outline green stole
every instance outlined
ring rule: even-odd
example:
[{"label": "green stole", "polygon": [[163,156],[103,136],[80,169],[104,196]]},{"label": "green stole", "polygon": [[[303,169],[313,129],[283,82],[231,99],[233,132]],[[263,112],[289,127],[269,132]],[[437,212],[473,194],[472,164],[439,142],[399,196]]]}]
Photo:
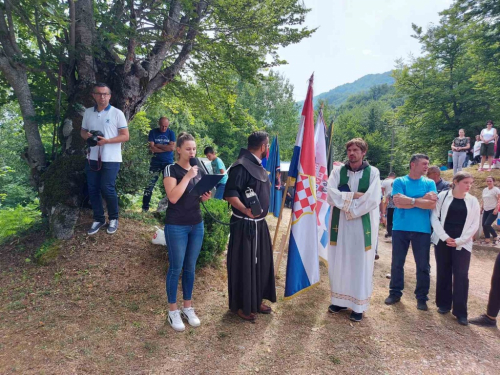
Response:
[{"label": "green stole", "polygon": [[[338,228],[340,217],[340,211],[341,211],[338,207],[334,206],[333,209],[330,232],[330,245],[337,245],[338,232]],[[362,222],[364,235],[365,247],[365,251],[371,250],[371,226],[370,213],[367,213],[362,216]],[[363,174],[359,182],[358,188],[358,192],[366,193],[369,187],[370,181],[371,167],[369,166],[363,170]],[[349,180],[347,173],[347,168],[344,166],[342,166],[340,172],[340,177],[339,186],[347,184]]]}]

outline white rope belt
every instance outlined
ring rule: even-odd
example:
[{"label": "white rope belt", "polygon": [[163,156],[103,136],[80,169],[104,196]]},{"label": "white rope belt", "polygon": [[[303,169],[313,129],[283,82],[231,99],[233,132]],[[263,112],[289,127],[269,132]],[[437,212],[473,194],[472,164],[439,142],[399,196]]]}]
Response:
[{"label": "white rope belt", "polygon": [[265,217],[257,219],[247,218],[249,217],[243,217],[239,216],[234,213],[231,214],[237,218],[242,219],[244,219],[250,221],[257,222],[261,221],[265,219]]},{"label": "white rope belt", "polygon": [[242,219],[243,219],[254,222],[255,224],[255,255],[254,253],[255,259],[255,263],[256,265],[258,261],[257,256],[258,236],[258,231],[257,222],[261,221],[265,219],[265,217],[257,219],[254,219],[246,217],[242,217],[233,213],[231,214],[237,218]]}]

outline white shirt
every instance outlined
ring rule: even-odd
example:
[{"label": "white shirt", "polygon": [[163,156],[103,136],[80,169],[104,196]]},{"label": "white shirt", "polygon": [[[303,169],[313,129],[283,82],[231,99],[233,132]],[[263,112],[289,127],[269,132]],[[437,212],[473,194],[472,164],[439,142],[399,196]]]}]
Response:
[{"label": "white shirt", "polygon": [[[464,199],[467,209],[467,215],[463,230],[460,237],[454,239],[457,245],[456,250],[460,250],[463,248],[471,252],[473,245],[473,237],[479,227],[480,219],[480,207],[477,198],[468,193],[467,193]],[[444,242],[450,237],[444,230],[444,225],[449,207],[453,200],[453,194],[451,190],[441,192],[438,196],[438,201],[435,208],[432,212],[431,217],[431,223],[434,231],[431,236],[432,243],[436,245],[440,240]]]},{"label": "white shirt", "polygon": [[381,184],[381,188],[384,189],[384,196],[387,197],[391,195],[392,191],[392,187],[395,179],[386,178]]},{"label": "white shirt", "polygon": [[498,196],[500,193],[500,189],[496,187],[491,188],[490,190],[487,186],[483,191],[482,195],[483,203],[483,209],[486,211],[494,210],[496,208],[498,200]]},{"label": "white shirt", "polygon": [[261,166],[262,164],[262,160],[254,154],[252,152],[252,154],[258,162]]},{"label": "white shirt", "polygon": [[496,131],[493,127],[489,130],[486,128],[481,131],[481,135],[482,135],[485,142],[485,143],[489,144],[494,142],[494,137],[496,133]]},{"label": "white shirt", "polygon": [[481,146],[483,142],[481,141],[476,141],[474,144],[473,152],[473,156],[475,157],[480,155],[480,152]]},{"label": "white shirt", "polygon": [[[98,112],[96,107],[87,108],[84,114],[82,124],[82,129],[89,131],[94,130],[99,130],[104,134],[104,138],[108,139],[113,138],[119,135],[118,129],[128,128],[126,119],[122,111],[110,105],[102,111]],[[97,161],[100,156],[102,162],[122,162],[121,143],[113,143],[100,146],[90,147],[90,159]]]}]

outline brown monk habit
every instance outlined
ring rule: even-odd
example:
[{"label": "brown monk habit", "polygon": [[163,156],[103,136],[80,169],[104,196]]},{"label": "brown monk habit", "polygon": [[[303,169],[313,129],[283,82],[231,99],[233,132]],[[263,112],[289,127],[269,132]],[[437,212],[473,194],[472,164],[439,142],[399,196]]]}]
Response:
[{"label": "brown monk habit", "polygon": [[224,197],[237,197],[245,203],[245,191],[248,187],[252,188],[258,197],[263,211],[257,219],[250,219],[243,213],[233,207],[233,215],[231,219],[230,236],[227,257],[228,287],[229,305],[230,310],[235,313],[240,309],[246,315],[259,312],[263,298],[276,303],[276,298],[272,246],[269,230],[265,219],[269,208],[270,184],[267,173],[251,152],[245,149],[241,149],[238,159],[230,168],[225,190]]}]

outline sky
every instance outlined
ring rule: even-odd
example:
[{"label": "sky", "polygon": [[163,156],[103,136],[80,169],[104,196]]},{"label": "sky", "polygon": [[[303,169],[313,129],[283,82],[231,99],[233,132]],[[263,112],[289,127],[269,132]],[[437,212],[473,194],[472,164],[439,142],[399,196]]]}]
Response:
[{"label": "sky", "polygon": [[452,4],[453,0],[304,0],[305,6],[312,9],[306,17],[305,25],[311,28],[320,27],[310,38],[304,39],[298,44],[288,46],[279,50],[280,57],[289,63],[276,69],[287,77],[294,86],[295,99],[302,100],[306,97],[307,81],[312,72],[315,72],[314,95],[328,91],[342,84],[352,82],[366,74],[381,73],[392,70],[395,66],[395,60],[399,58],[407,59],[410,54],[418,57],[421,53],[421,47],[413,37],[412,22],[426,29],[429,24],[440,22],[438,12],[448,8]]}]

